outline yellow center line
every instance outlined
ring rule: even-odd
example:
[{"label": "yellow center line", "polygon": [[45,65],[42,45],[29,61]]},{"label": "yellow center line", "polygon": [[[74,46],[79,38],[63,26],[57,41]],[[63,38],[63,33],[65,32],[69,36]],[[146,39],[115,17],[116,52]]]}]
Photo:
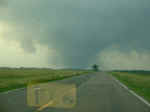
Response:
[{"label": "yellow center line", "polygon": [[41,111],[46,108],[53,104],[53,101],[50,101],[50,102],[42,106],[37,110],[40,111]]}]

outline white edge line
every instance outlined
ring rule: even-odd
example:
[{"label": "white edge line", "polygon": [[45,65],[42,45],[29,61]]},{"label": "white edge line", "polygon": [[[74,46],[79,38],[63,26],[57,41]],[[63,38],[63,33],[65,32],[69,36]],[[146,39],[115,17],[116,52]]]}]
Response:
[{"label": "white edge line", "polygon": [[8,91],[0,92],[0,94],[7,94],[13,92],[19,91],[24,89],[26,88],[21,88],[17,89],[13,89]]},{"label": "white edge line", "polygon": [[148,106],[150,107],[150,103],[144,99],[140,96],[135,93],[135,92],[131,90],[126,86],[120,82],[120,81],[113,77],[112,78],[124,88],[128,91],[130,92],[128,93],[130,93],[136,97]]}]

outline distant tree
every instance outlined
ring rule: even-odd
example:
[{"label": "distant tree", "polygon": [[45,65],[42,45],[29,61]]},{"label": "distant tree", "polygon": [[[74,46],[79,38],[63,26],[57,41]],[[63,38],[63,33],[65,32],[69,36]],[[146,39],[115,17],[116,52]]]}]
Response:
[{"label": "distant tree", "polygon": [[92,68],[94,71],[98,71],[99,70],[99,66],[96,64],[95,63],[92,67]]}]

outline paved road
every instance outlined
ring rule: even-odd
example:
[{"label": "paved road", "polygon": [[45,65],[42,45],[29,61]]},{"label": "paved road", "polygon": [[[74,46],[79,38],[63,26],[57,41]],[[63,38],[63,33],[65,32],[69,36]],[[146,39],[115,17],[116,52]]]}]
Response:
[{"label": "paved road", "polygon": [[[65,107],[65,108],[57,106],[53,106],[50,104],[54,103],[48,104],[52,106],[47,107],[47,104],[45,104],[42,109],[41,107],[41,112],[150,112],[150,108],[136,97],[130,93],[116,82],[117,81],[113,80],[112,76],[106,73],[100,72],[98,73],[75,77],[59,81],[56,81],[56,83],[64,85],[68,85],[68,87],[72,85],[75,85],[76,89],[76,100],[71,103],[75,102],[77,104],[73,107],[69,108]],[[5,93],[0,94],[0,112],[37,112],[38,107],[32,107],[28,105],[27,100],[27,89],[22,89],[22,90]],[[48,83],[45,88],[48,88],[47,85],[51,84],[52,86],[52,83]],[[60,92],[58,92],[60,96],[64,93]],[[61,90],[58,87],[59,91]],[[49,103],[51,102],[46,102]]]}]

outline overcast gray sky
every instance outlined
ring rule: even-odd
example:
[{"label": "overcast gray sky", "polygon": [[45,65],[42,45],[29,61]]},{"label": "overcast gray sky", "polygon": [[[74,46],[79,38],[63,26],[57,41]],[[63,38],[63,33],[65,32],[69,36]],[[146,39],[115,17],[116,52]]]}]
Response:
[{"label": "overcast gray sky", "polygon": [[18,66],[33,67],[44,67],[61,68],[65,67],[70,68],[86,68],[96,63],[99,64],[102,69],[143,69],[150,70],[150,12],[150,0],[0,0],[0,48],[1,52],[0,59],[0,66],[10,66],[14,67]]}]

